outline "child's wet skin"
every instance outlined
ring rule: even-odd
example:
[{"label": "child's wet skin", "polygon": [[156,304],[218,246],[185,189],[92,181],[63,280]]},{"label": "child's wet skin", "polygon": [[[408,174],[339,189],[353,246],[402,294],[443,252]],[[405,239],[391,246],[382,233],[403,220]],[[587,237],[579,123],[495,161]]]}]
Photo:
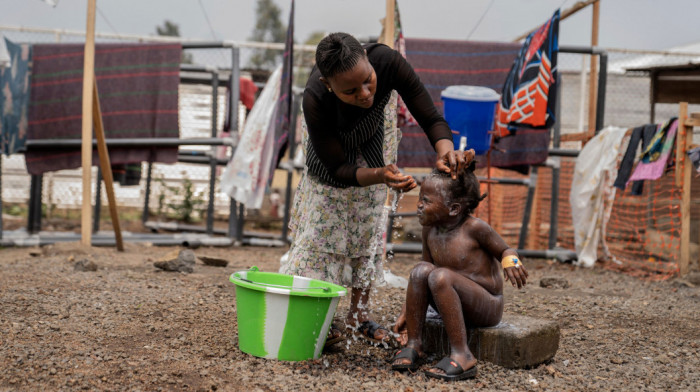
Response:
[{"label": "child's wet skin", "polygon": [[[470,215],[486,195],[481,195],[478,181],[474,175],[472,165],[459,175],[457,180],[452,180],[449,175],[434,173],[425,180],[421,187],[417,208],[419,220],[423,228],[423,261],[415,266],[411,273],[404,308],[397,321],[395,332],[404,333],[401,343],[415,350],[419,358],[424,357],[422,342],[422,332],[428,304],[432,305],[441,315],[450,343],[451,350],[449,358],[466,370],[474,367],[477,361],[468,348],[466,338],[466,328],[494,326],[499,322],[502,316],[503,306],[501,267],[499,262],[504,256],[518,256],[487,223]],[[527,272],[523,267],[517,270],[517,276],[505,275],[511,280],[516,278],[518,286],[524,285]],[[411,358],[396,358],[392,365],[411,365]],[[431,368],[430,373],[445,374],[440,368]]]}]

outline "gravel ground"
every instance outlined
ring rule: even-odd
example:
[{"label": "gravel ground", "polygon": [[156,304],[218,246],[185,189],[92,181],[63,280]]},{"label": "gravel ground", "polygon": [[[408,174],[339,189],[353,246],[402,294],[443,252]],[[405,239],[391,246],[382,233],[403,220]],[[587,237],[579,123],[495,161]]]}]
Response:
[{"label": "gravel ground", "polygon": [[[336,346],[315,361],[283,362],[252,357],[238,350],[234,285],[227,280],[230,273],[256,265],[265,271],[276,271],[283,249],[247,247],[241,248],[195,248],[195,255],[228,259],[228,267],[207,266],[198,261],[192,274],[156,270],[153,263],[174,249],[128,243],[125,253],[106,248],[83,248],[76,244],[63,243],[36,249],[20,248],[0,249],[0,370],[0,391],[79,390],[131,391],[178,390],[239,390],[358,391],[362,390],[433,391],[472,389],[502,391],[548,390],[552,391],[697,390],[700,383],[700,288],[683,279],[652,283],[598,268],[583,269],[544,260],[526,260],[532,281],[523,291],[506,287],[506,311],[558,321],[562,334],[559,351],[551,362],[530,369],[510,370],[488,363],[480,363],[478,378],[454,384],[428,379],[420,372],[399,375],[389,368],[390,350],[353,342]],[[402,289],[382,287],[374,295],[373,306],[375,318],[389,325],[399,310],[405,293]],[[393,273],[406,278],[418,255],[398,255],[387,264]],[[542,288],[539,282],[551,277],[568,282],[569,288]],[[340,303],[339,316],[347,309],[347,299]],[[88,271],[76,271],[76,264],[87,266]],[[89,272],[90,260],[98,269]]]}]

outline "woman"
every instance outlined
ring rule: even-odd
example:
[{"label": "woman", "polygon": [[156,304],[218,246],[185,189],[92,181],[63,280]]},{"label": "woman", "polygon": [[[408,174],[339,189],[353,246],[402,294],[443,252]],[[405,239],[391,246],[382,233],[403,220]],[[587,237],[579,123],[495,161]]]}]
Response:
[{"label": "woman", "polygon": [[[351,305],[344,324],[353,332],[373,342],[387,341],[391,336],[390,331],[370,319],[368,304],[371,287],[384,279],[381,261],[381,237],[385,228],[378,226],[386,196],[385,185],[397,191],[408,191],[416,187],[415,179],[399,171],[395,164],[399,136],[396,124],[396,97],[399,93],[437,152],[436,167],[455,176],[465,164],[464,154],[454,151],[450,128],[435,107],[430,96],[411,67],[399,53],[382,44],[361,45],[354,37],[344,33],[334,33],[324,38],[317,47],[316,64],[309,77],[303,97],[302,143],[306,158],[306,165],[293,203],[290,224],[292,243],[287,257],[282,260],[280,272],[324,280],[351,287]],[[329,334],[327,345],[343,339],[341,331],[334,325]]]}]

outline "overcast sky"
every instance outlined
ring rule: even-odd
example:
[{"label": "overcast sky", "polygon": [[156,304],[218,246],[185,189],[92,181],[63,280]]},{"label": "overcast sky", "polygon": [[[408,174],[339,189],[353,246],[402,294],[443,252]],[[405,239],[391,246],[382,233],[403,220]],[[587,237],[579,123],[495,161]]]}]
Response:
[{"label": "overcast sky", "polygon": [[[406,37],[491,41],[511,41],[519,35],[544,22],[558,8],[565,10],[575,4],[577,0],[398,0]],[[256,0],[98,0],[96,31],[101,32],[150,35],[155,34],[155,27],[167,19],[179,24],[182,37],[209,40],[223,40],[244,41],[250,37],[254,25]],[[601,0],[599,46],[609,48],[648,49],[667,49],[700,41],[698,18],[700,14],[700,0]],[[385,14],[385,0],[296,0],[296,42],[304,41],[312,31],[343,31],[362,37],[377,36],[381,29],[379,21]],[[42,0],[0,0],[0,25],[80,30],[85,30],[87,0],[59,0],[56,7],[49,6]],[[563,21],[560,26],[560,45],[589,45],[591,37],[592,6]],[[283,23],[287,24],[290,0],[274,0],[282,10]]]}]

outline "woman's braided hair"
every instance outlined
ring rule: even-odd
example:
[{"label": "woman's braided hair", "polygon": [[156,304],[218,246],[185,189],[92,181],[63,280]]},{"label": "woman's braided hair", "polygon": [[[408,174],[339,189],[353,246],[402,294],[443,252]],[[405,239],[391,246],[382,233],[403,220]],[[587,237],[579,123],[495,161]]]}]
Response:
[{"label": "woman's braided hair", "polygon": [[339,32],[330,34],[321,40],[317,47],[315,57],[317,66],[324,77],[329,78],[346,71],[352,69],[365,54],[364,48],[361,45],[354,37],[346,33]]},{"label": "woman's braided hair", "polygon": [[465,169],[458,173],[456,181],[451,179],[451,174],[443,172],[437,169],[432,170],[431,176],[439,179],[445,181],[447,192],[448,203],[456,202],[464,206],[463,215],[472,214],[482,200],[486,198],[487,193],[482,194],[480,190],[480,184],[478,179],[474,173],[476,162],[472,161]]}]

